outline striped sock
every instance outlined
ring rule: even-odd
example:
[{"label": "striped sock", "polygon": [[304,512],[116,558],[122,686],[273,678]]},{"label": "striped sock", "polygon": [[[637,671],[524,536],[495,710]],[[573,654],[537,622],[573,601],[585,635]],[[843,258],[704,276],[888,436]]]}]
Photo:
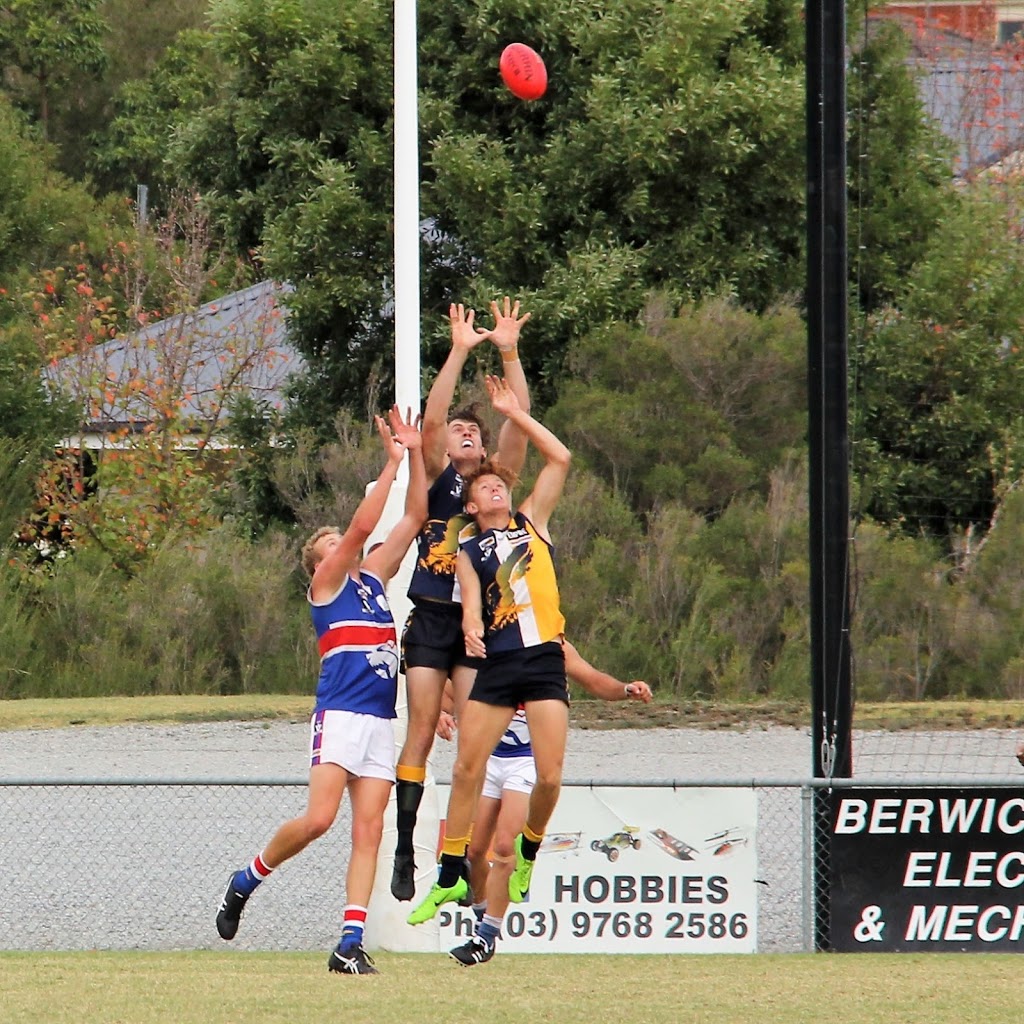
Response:
[{"label": "striped sock", "polygon": [[367,908],[356,905],[347,905],[344,910],[343,925],[340,943],[342,952],[362,944],[367,913]]},{"label": "striped sock", "polygon": [[263,860],[262,853],[256,855],[250,865],[242,871],[236,873],[234,885],[237,891],[250,895],[272,873],[273,869],[267,866]]},{"label": "striped sock", "polygon": [[484,914],[476,929],[476,934],[488,944],[488,946],[493,946],[499,937],[502,921],[502,919],[492,915]]}]

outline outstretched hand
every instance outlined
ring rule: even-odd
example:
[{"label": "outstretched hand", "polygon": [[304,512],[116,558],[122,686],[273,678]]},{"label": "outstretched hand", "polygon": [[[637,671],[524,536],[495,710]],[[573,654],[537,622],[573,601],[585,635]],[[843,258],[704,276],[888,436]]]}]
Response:
[{"label": "outstretched hand", "polygon": [[531,314],[527,312],[520,316],[520,303],[517,299],[512,305],[509,297],[505,295],[502,308],[495,300],[490,303],[491,312],[495,322],[494,327],[483,335],[490,339],[500,350],[508,350],[517,346],[522,326],[530,319]]},{"label": "outstretched hand", "polygon": [[375,415],[375,422],[389,461],[401,462],[406,451],[420,449],[422,445],[422,437],[419,427],[421,416],[413,417],[411,408],[407,410],[404,420],[397,404],[388,411],[387,418]]},{"label": "outstretched hand", "polygon": [[507,417],[521,409],[519,401],[506,379],[488,375],[485,379],[485,385],[493,407],[500,414]]},{"label": "outstretched hand", "polygon": [[458,304],[451,303],[449,311],[449,318],[451,326],[452,347],[468,352],[488,336],[490,332],[474,327],[475,311],[471,309],[466,310],[462,303]]}]

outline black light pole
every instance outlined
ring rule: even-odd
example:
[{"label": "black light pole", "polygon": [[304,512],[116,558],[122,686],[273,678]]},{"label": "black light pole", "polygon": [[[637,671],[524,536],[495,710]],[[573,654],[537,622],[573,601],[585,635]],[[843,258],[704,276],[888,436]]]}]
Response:
[{"label": "black light pole", "polygon": [[[847,397],[847,286],[845,36],[844,0],[806,0],[807,210],[807,267],[810,560],[812,731],[812,770],[815,778],[849,777],[852,773],[851,740],[852,697],[850,676],[848,545],[849,515]],[[816,789],[814,822],[815,876],[815,946],[820,949],[831,949],[829,922],[828,794]]]}]

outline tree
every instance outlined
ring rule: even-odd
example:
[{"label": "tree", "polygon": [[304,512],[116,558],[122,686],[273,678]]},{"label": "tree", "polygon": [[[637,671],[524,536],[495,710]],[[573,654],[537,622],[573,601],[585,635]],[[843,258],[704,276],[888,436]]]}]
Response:
[{"label": "tree", "polygon": [[863,312],[870,313],[895,299],[913,265],[926,255],[933,233],[961,200],[952,180],[953,145],[927,115],[912,72],[908,67],[909,40],[894,22],[875,23],[866,37],[855,30],[850,34],[856,48],[849,63],[848,85],[849,137],[850,281]]},{"label": "tree", "polygon": [[[105,61],[102,71],[89,77],[79,76],[73,88],[63,89],[51,97],[49,136],[59,147],[59,167],[76,180],[91,179],[99,195],[115,189],[118,194],[133,193],[138,184],[155,185],[155,181],[140,175],[145,168],[139,167],[127,174],[124,184],[94,177],[94,158],[103,158],[103,149],[94,145],[95,134],[105,131],[113,113],[113,98],[122,88],[129,90],[152,73],[169,48],[176,47],[182,35],[202,28],[208,0],[101,0],[96,12],[103,20],[102,43]],[[166,118],[160,135],[163,141],[167,126]]]},{"label": "tree", "polygon": [[769,474],[789,449],[802,443],[805,427],[803,394],[805,331],[794,308],[784,306],[760,316],[744,310],[731,300],[721,298],[682,308],[676,316],[668,316],[662,303],[650,303],[643,327],[612,326],[577,341],[570,356],[571,376],[564,381],[560,398],[546,415],[554,430],[639,512],[649,510],[660,502],[677,501],[710,517],[721,513],[738,495],[767,492]]},{"label": "tree", "polygon": [[[514,290],[536,314],[525,356],[542,398],[551,399],[571,339],[607,321],[638,317],[650,288],[663,289],[678,303],[726,288],[760,309],[801,280],[803,187],[801,7],[790,0],[652,5],[636,0],[486,5],[429,1],[420,4],[422,247],[425,362],[438,365],[445,347],[439,317],[453,298],[477,303]],[[294,321],[305,351],[323,374],[326,408],[357,407],[375,365],[390,375],[392,280],[391,4],[329,0],[222,0],[212,11],[210,47],[221,70],[216,95],[182,111],[173,127],[166,165],[208,197],[228,237],[242,250],[258,247],[270,275],[295,282]],[[514,37],[536,43],[551,69],[551,87],[542,102],[524,105],[504,89],[495,70],[502,45]]]},{"label": "tree", "polygon": [[151,208],[156,211],[166,209],[180,176],[166,163],[170,131],[180,112],[194,110],[211,101],[216,94],[219,68],[211,47],[209,34],[197,28],[180,32],[174,40],[153,62],[147,73],[127,80],[118,87],[110,119],[95,127],[85,165],[101,189],[132,195],[138,183],[150,187]]},{"label": "tree", "polygon": [[973,525],[986,527],[994,514],[996,485],[1003,479],[993,463],[993,448],[1007,447],[1006,427],[1019,421],[1019,397],[1024,387],[1024,359],[1018,342],[1019,326],[1024,319],[1024,251],[1006,223],[1004,206],[973,193],[951,209],[949,218],[933,234],[926,255],[915,265],[897,296],[898,305],[880,311],[867,321],[857,346],[852,403],[853,471],[858,483],[860,512],[912,532],[944,537]]},{"label": "tree", "polygon": [[[13,75],[15,92],[20,92],[37,117],[45,138],[49,126],[51,100],[54,92],[71,84],[77,76],[98,74],[106,66],[107,58],[102,42],[105,25],[98,11],[101,0],[7,0],[0,10],[0,67],[5,67]],[[32,96],[22,79],[32,82]]]},{"label": "tree", "polygon": [[89,236],[95,220],[110,214],[110,210],[100,210],[86,190],[55,170],[53,149],[34,138],[23,117],[14,110],[5,96],[0,92],[0,200],[0,285],[11,291],[16,287],[15,280],[20,269],[38,269],[56,262],[73,241]]},{"label": "tree", "polygon": [[230,454],[213,451],[232,399],[281,374],[281,354],[272,347],[273,325],[281,312],[271,300],[251,316],[219,321],[212,307],[200,305],[213,289],[229,292],[246,270],[211,247],[207,216],[191,197],[182,197],[156,229],[116,241],[94,272],[85,256],[41,276],[41,286],[32,298],[36,342],[52,363],[53,375],[74,401],[81,418],[77,433],[102,430],[103,443],[99,452],[70,447],[52,461],[40,488],[46,515],[25,526],[24,539],[30,543],[56,523],[72,543],[97,545],[121,569],[128,572],[171,532],[199,534],[217,521],[209,480],[230,462]]}]

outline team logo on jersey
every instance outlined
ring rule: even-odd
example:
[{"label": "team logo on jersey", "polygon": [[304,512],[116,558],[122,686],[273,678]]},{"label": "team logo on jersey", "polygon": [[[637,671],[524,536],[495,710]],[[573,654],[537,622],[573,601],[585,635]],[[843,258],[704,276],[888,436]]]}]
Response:
[{"label": "team logo on jersey", "polygon": [[397,644],[393,641],[388,641],[387,643],[367,653],[366,657],[370,665],[380,677],[389,680],[396,678],[399,665],[399,660]]},{"label": "team logo on jersey", "polygon": [[452,576],[455,572],[455,565],[460,543],[466,537],[475,532],[475,524],[467,514],[460,514],[445,520],[429,520],[424,529],[427,539],[426,554],[417,561],[420,568],[441,576]]},{"label": "team logo on jersey", "polygon": [[360,581],[356,581],[356,589],[364,614],[373,614],[374,609],[371,603],[374,597],[371,587]]}]

